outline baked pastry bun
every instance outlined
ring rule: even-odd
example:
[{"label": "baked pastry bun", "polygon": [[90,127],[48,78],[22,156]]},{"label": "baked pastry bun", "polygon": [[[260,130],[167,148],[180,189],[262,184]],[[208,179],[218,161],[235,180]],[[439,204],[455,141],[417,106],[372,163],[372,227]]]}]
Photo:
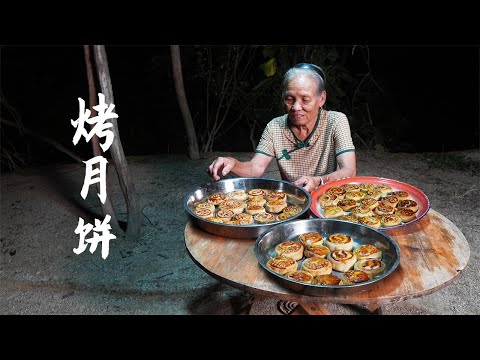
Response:
[{"label": "baked pastry bun", "polygon": [[362,205],[358,206],[357,206],[351,209],[351,214],[359,218],[369,216],[373,216],[373,212],[372,211],[369,207]]},{"label": "baked pastry bun", "polygon": [[343,211],[349,212],[348,211],[357,206],[357,201],[352,199],[343,199],[337,203],[337,206],[341,207]]},{"label": "baked pastry bun", "polygon": [[323,215],[327,218],[336,218],[342,215],[344,215],[344,212],[342,208],[338,206],[332,205],[328,206],[326,206],[323,210]]},{"label": "baked pastry bun", "polygon": [[416,201],[408,199],[409,200],[400,200],[397,205],[398,208],[406,208],[416,212],[418,211],[418,205]]},{"label": "baked pastry bun", "polygon": [[369,197],[373,198],[378,201],[383,195],[382,191],[376,188],[372,189],[365,192],[367,197]]},{"label": "baked pastry bun", "polygon": [[337,219],[340,220],[352,222],[356,223],[360,222],[358,220],[358,218],[351,214],[347,214],[349,215],[343,215],[338,217]]},{"label": "baked pastry bun", "polygon": [[360,191],[360,186],[357,184],[350,183],[348,184],[342,185],[341,188],[343,188],[346,192],[359,191]]},{"label": "baked pastry bun", "polygon": [[317,245],[323,245],[323,239],[322,235],[316,232],[308,232],[300,235],[299,236],[299,240],[304,246]]},{"label": "baked pastry bun", "polygon": [[238,214],[242,213],[246,206],[246,203],[242,201],[230,199],[228,199],[219,205],[219,209],[227,210],[231,210],[234,214]]},{"label": "baked pastry bun", "polygon": [[220,218],[216,217],[210,217],[212,218],[207,218],[206,220],[217,223],[223,223],[223,222]]},{"label": "baked pastry bun", "polygon": [[377,205],[377,207],[375,209],[376,214],[380,215],[393,214],[395,210],[396,209],[392,206],[388,205],[381,203],[383,204]]},{"label": "baked pastry bun", "polygon": [[283,213],[278,214],[276,218],[277,218],[278,221],[284,221],[294,216],[294,214],[282,212]]},{"label": "baked pastry bun", "polygon": [[253,215],[259,214],[261,213],[265,213],[265,211],[266,211],[264,207],[260,205],[253,204],[252,205],[250,201],[247,205],[246,209],[246,213]]},{"label": "baked pastry bun", "polygon": [[333,187],[326,191],[326,194],[331,194],[335,195],[338,199],[338,200],[342,200],[345,198],[346,190],[342,189],[344,188],[337,187]]},{"label": "baked pastry bun", "polygon": [[359,185],[360,191],[365,192],[370,191],[368,190],[373,190],[375,189],[375,185],[371,183],[360,183]]},{"label": "baked pastry bun", "polygon": [[380,216],[380,220],[382,227],[389,227],[399,225],[401,222],[401,218],[399,215],[393,214],[388,214],[386,215],[382,215]]},{"label": "baked pastry bun", "polygon": [[233,220],[237,220],[245,224],[253,224],[253,217],[251,214],[245,213],[240,213],[235,215],[234,214]]},{"label": "baked pastry bun", "polygon": [[207,202],[204,202],[196,204],[195,209],[208,209],[212,211],[213,213],[215,210],[215,205],[211,203]]},{"label": "baked pastry bun", "polygon": [[363,260],[358,260],[354,265],[354,270],[361,270],[368,274],[371,278],[372,278],[380,273],[385,270],[385,263],[380,260],[376,259],[361,259]]},{"label": "baked pastry bun", "polygon": [[313,278],[314,276],[308,272],[300,270],[296,270],[298,271],[291,272],[287,274],[286,275],[287,278],[297,281],[305,283],[312,283]]},{"label": "baked pastry bun", "polygon": [[271,200],[280,200],[286,203],[287,199],[286,193],[282,192],[274,191],[273,190],[270,194],[266,195],[267,202]]},{"label": "baked pastry bun", "polygon": [[382,198],[381,197],[381,202],[386,205],[389,205],[395,208],[396,207],[399,200],[396,196],[390,195]]},{"label": "baked pastry bun", "polygon": [[257,223],[268,223],[276,221],[276,219],[274,215],[266,212],[262,212],[264,213],[261,213],[254,215],[254,222]]},{"label": "baked pastry bun", "polygon": [[390,186],[386,185],[378,185],[377,184],[376,189],[381,191],[382,192],[382,196],[387,196],[393,192],[393,190]]},{"label": "baked pastry bun", "polygon": [[296,271],[298,266],[296,261],[291,258],[286,256],[281,255],[272,258],[267,261],[266,266],[273,271],[281,275],[284,275],[288,273]]},{"label": "baked pastry bun", "polygon": [[313,257],[317,257],[326,258],[326,257],[330,251],[331,250],[327,247],[318,243],[319,244],[315,244],[304,247],[304,255],[306,258]]},{"label": "baked pastry bun", "polygon": [[359,218],[359,223],[373,228],[377,229],[381,227],[381,223],[379,218],[375,216],[367,216],[365,217]]},{"label": "baked pastry bun", "polygon": [[396,191],[392,192],[392,195],[397,197],[400,200],[405,200],[409,199],[409,195],[408,192],[404,191]]},{"label": "baked pastry bun", "polygon": [[235,215],[233,211],[226,209],[219,209],[216,213],[216,217],[222,220],[223,222],[230,221],[233,217]]},{"label": "baked pastry bun", "polygon": [[266,198],[265,200],[264,198],[259,196],[260,197],[247,197],[247,206],[250,205],[257,205],[264,206],[266,202]]},{"label": "baked pastry bun", "polygon": [[289,257],[290,257],[295,260],[300,260],[303,256],[304,247],[300,242],[286,241],[278,244],[275,248],[275,254],[276,256],[283,255]]},{"label": "baked pastry bun", "polygon": [[352,251],[342,250],[332,250],[327,256],[327,260],[329,260],[332,264],[333,269],[341,272],[345,272],[352,268],[357,260],[356,255]]},{"label": "baked pastry bun", "polygon": [[351,251],[354,247],[354,243],[352,238],[348,235],[340,233],[333,233],[328,236],[325,241],[325,244],[331,251],[339,249],[342,250],[346,250]]},{"label": "baked pastry bun", "polygon": [[366,206],[373,210],[378,206],[378,201],[370,197],[367,197],[360,201],[360,205]]},{"label": "baked pastry bun", "polygon": [[402,222],[407,222],[412,220],[416,218],[416,214],[413,210],[406,208],[398,208],[395,210],[395,214],[399,215],[401,219]]},{"label": "baked pastry bun", "polygon": [[345,195],[345,199],[351,199],[357,202],[365,198],[365,193],[361,191],[347,191]]},{"label": "baked pastry bun", "polygon": [[332,272],[332,263],[326,259],[319,257],[311,257],[306,259],[302,262],[301,269],[310,273],[315,276],[318,275],[322,275],[331,274]]},{"label": "baked pastry bun", "polygon": [[381,259],[382,255],[382,251],[375,246],[370,244],[362,244],[355,249],[354,252],[357,258],[357,260],[368,259]]},{"label": "baked pastry bun", "polygon": [[333,194],[327,194],[325,193],[319,197],[319,205],[323,208],[327,206],[333,205],[337,205],[337,204],[339,200],[337,196]]},{"label": "baked pastry bun", "polygon": [[293,216],[301,212],[302,210],[303,209],[299,206],[295,205],[289,205],[283,209],[283,213],[287,213],[292,215]]},{"label": "baked pastry bun", "polygon": [[345,272],[342,277],[342,284],[345,285],[353,284],[367,281],[371,278],[370,277],[365,271],[361,270],[350,270],[346,272]]},{"label": "baked pastry bun", "polygon": [[313,277],[312,284],[319,285],[328,285],[332,286],[333,285],[340,285],[341,279],[335,275],[333,274],[328,274],[324,275],[318,275]]},{"label": "baked pastry bun", "polygon": [[212,210],[204,208],[196,208],[194,212],[194,214],[204,219],[211,218],[214,216],[214,212]]},{"label": "baked pastry bun", "polygon": [[226,195],[221,193],[215,193],[208,196],[207,202],[209,202],[215,205],[219,205],[221,204],[228,199]]},{"label": "baked pastry bun", "polygon": [[252,189],[248,191],[247,195],[251,197],[265,197],[267,193],[265,190],[261,189]]},{"label": "baked pastry bun", "polygon": [[244,201],[247,199],[247,195],[245,191],[246,190],[236,190],[229,192],[226,194],[227,196],[228,197],[235,200]]},{"label": "baked pastry bun", "polygon": [[273,200],[268,200],[265,206],[267,211],[273,213],[280,213],[286,206],[287,208],[287,203],[282,200],[272,199]]}]

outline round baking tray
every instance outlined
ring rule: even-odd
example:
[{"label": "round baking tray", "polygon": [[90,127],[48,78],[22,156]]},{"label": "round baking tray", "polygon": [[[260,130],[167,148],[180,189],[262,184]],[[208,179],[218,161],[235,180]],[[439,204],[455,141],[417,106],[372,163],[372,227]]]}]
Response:
[{"label": "round baking tray", "polygon": [[[308,217],[311,204],[311,196],[307,191],[286,181],[266,178],[233,178],[229,179],[225,179],[212,183],[208,183],[194,189],[184,198],[184,207],[194,222],[203,230],[216,235],[229,238],[255,238],[275,225],[302,218]],[[214,193],[225,193],[237,190],[243,190],[248,191],[252,189],[262,189],[278,191],[287,193],[287,203],[290,205],[297,205],[301,207],[302,211],[294,216],[285,220],[262,224],[237,225],[217,223],[202,218],[194,214],[194,204],[203,201],[210,195]]]},{"label": "round baking tray", "polygon": [[[330,295],[336,292],[359,292],[367,289],[373,284],[383,279],[392,273],[398,267],[400,260],[400,249],[394,240],[386,234],[364,225],[332,219],[327,219],[311,218],[313,219],[297,220],[275,226],[270,229],[258,237],[254,246],[254,252],[257,259],[261,266],[285,286],[303,294],[320,296],[323,295]],[[382,260],[385,264],[385,270],[371,279],[365,282],[355,284],[343,285],[317,285],[305,283],[291,279],[276,273],[267,267],[266,264],[269,259],[275,256],[275,246],[284,241],[294,241],[298,242],[301,234],[308,232],[317,232],[321,234],[324,239],[329,235],[335,233],[342,233],[351,236],[353,240],[355,248],[363,244],[371,244],[382,250]],[[341,277],[341,272],[333,270],[332,274]],[[305,259],[304,257],[297,262],[299,269],[301,262]]]},{"label": "round baking tray", "polygon": [[416,201],[419,207],[416,213],[416,218],[407,222],[403,222],[399,225],[388,227],[381,227],[376,230],[388,230],[408,225],[417,221],[424,217],[428,212],[430,208],[430,202],[426,195],[419,189],[409,184],[395,180],[386,178],[366,176],[357,176],[329,182],[311,193],[312,198],[311,211],[313,215],[320,218],[324,218],[323,212],[319,202],[320,196],[324,194],[332,187],[339,187],[346,184],[353,183],[351,184],[370,183],[377,185],[388,185],[395,191],[405,191],[409,193],[410,199]]}]

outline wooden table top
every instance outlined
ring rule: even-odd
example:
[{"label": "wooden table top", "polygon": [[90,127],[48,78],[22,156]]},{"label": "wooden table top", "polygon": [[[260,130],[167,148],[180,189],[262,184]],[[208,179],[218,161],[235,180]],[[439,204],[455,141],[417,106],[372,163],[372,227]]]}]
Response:
[{"label": "wooden table top", "polygon": [[469,244],[461,232],[449,219],[431,209],[424,218],[408,226],[385,231],[398,243],[401,252],[399,265],[395,271],[385,278],[372,284],[368,289],[350,293],[339,291],[330,294],[315,296],[301,294],[281,285],[277,278],[265,270],[258,262],[254,254],[255,239],[235,239],[220,237],[200,230],[190,219],[185,228],[185,241],[187,249],[197,265],[214,277],[232,286],[258,295],[299,302],[309,302],[313,301],[352,304],[378,304],[395,302],[428,294],[438,290],[454,280],[467,265],[470,254]]}]

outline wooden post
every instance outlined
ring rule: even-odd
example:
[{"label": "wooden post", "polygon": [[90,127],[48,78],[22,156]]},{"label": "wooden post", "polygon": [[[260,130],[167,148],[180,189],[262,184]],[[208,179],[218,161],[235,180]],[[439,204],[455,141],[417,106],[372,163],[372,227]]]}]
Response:
[{"label": "wooden post", "polygon": [[[92,117],[96,116],[97,112],[93,108],[97,103],[97,95],[91,61],[89,45],[84,45],[84,50],[88,84],[89,92],[89,107]],[[111,192],[109,184],[108,172],[106,175],[106,199],[105,203],[100,202],[103,216],[107,214],[111,216],[110,224],[114,233],[120,233],[122,230],[119,225],[111,199]],[[102,156],[102,151],[99,143],[99,139],[97,135],[93,135],[91,140],[92,144],[92,148],[94,156]],[[100,192],[100,186],[97,182],[97,191]],[[95,124],[91,124],[90,127],[93,128]]]},{"label": "wooden post", "polygon": [[180,50],[178,45],[170,45],[172,59],[173,75],[177,98],[184,122],[187,134],[188,142],[188,154],[190,159],[197,160],[200,158],[196,133],[186,97],[183,80]]},{"label": "wooden post", "polygon": [[[108,121],[113,124],[112,130],[114,133],[114,139],[110,149],[113,161],[118,175],[120,186],[126,202],[128,219],[126,237],[128,239],[134,239],[140,236],[142,219],[138,198],[135,189],[134,183],[131,179],[128,169],[128,165],[124,154],[116,119],[109,119]],[[107,104],[114,104],[113,90],[110,76],[107,57],[104,45],[94,45],[94,53],[99,82]]]}]

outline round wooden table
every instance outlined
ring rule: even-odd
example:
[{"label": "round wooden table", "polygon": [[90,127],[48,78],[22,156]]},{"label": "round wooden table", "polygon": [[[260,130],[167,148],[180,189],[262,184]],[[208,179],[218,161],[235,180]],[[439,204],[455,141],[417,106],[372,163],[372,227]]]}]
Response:
[{"label": "round wooden table", "polygon": [[311,296],[298,293],[281,285],[274,276],[261,267],[256,258],[253,250],[256,239],[238,239],[224,238],[205,232],[194,225],[190,219],[185,229],[185,241],[188,252],[197,265],[212,276],[232,286],[253,293],[251,294],[298,302],[309,313],[326,313],[321,303],[364,304],[373,311],[383,304],[422,296],[437,291],[455,279],[467,265],[470,254],[468,242],[460,230],[449,219],[431,209],[424,218],[408,226],[385,231],[399,244],[401,253],[399,266],[393,273],[367,289],[352,293],[339,292],[322,296]]}]

